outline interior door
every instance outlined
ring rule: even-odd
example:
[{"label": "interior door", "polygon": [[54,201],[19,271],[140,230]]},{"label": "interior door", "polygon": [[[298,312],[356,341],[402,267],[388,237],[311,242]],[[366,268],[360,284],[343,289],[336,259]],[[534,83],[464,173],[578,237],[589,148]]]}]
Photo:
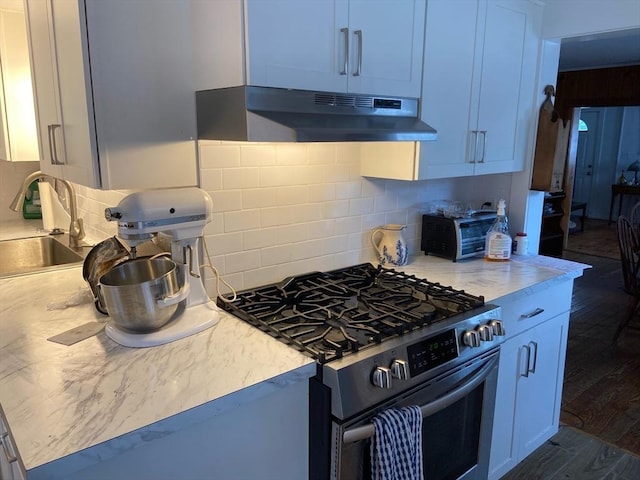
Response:
[{"label": "interior door", "polygon": [[[589,218],[607,219],[609,210],[611,189],[611,185],[621,173],[615,171],[617,161],[622,110],[618,107],[603,107],[599,108],[583,108],[581,112],[581,118],[589,129],[579,133],[574,184],[573,200],[587,202],[588,206],[587,214]],[[627,172],[628,181],[633,180],[632,173]]]},{"label": "interior door", "polygon": [[[585,202],[589,203],[592,198],[592,192],[594,173],[594,167],[598,160],[603,117],[603,111],[600,109],[594,109],[590,108],[581,110],[581,119],[587,127],[587,131],[580,131],[579,135],[574,182],[573,199],[575,201]],[[593,210],[593,201],[589,207]]]}]

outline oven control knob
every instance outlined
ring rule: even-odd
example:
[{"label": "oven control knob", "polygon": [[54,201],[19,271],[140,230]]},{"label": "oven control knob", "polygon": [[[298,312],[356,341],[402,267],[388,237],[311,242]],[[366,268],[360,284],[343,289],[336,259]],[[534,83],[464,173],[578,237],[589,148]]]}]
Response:
[{"label": "oven control knob", "polygon": [[396,359],[391,362],[390,368],[392,376],[400,380],[407,380],[409,377],[409,373],[408,362],[400,359]]},{"label": "oven control knob", "polygon": [[474,330],[468,330],[470,331],[466,331],[463,335],[463,341],[464,345],[466,345],[470,347],[479,347],[480,345],[480,337],[478,332]]},{"label": "oven control knob", "polygon": [[480,338],[481,341],[492,341],[493,339],[493,330],[491,326],[487,325],[481,325],[477,328]]},{"label": "oven control knob", "polygon": [[392,379],[391,371],[389,368],[378,366],[373,370],[371,380],[372,384],[377,387],[387,389],[391,389]]},{"label": "oven control knob", "polygon": [[494,336],[504,336],[505,334],[505,330],[503,324],[503,322],[499,320],[491,320],[488,325],[492,328]]}]

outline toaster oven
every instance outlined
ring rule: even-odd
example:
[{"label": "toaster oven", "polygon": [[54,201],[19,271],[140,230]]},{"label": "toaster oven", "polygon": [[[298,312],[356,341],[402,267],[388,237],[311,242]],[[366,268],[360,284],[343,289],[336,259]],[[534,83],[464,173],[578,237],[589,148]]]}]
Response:
[{"label": "toaster oven", "polygon": [[495,221],[497,216],[495,212],[478,212],[471,217],[455,218],[434,214],[424,214],[422,221],[421,249],[426,255],[431,254],[456,261],[461,259],[479,256],[484,254],[486,234]]}]

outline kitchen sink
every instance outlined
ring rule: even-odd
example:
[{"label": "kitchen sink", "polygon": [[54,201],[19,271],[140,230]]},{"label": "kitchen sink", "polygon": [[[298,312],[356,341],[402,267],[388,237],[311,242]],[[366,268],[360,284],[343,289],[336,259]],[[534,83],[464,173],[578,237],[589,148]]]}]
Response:
[{"label": "kitchen sink", "polygon": [[74,250],[68,246],[68,234],[56,236],[42,236],[0,241],[0,277],[33,273],[60,268],[66,266],[74,266],[83,262],[85,255]]}]

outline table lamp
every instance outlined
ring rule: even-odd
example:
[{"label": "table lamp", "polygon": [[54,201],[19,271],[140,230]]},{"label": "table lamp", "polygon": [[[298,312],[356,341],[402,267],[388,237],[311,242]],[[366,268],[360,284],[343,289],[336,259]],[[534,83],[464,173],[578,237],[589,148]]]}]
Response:
[{"label": "table lamp", "polygon": [[634,185],[638,185],[638,181],[637,177],[638,173],[640,170],[640,161],[635,161],[627,167],[627,171],[631,171],[634,172],[634,179],[633,183]]}]

